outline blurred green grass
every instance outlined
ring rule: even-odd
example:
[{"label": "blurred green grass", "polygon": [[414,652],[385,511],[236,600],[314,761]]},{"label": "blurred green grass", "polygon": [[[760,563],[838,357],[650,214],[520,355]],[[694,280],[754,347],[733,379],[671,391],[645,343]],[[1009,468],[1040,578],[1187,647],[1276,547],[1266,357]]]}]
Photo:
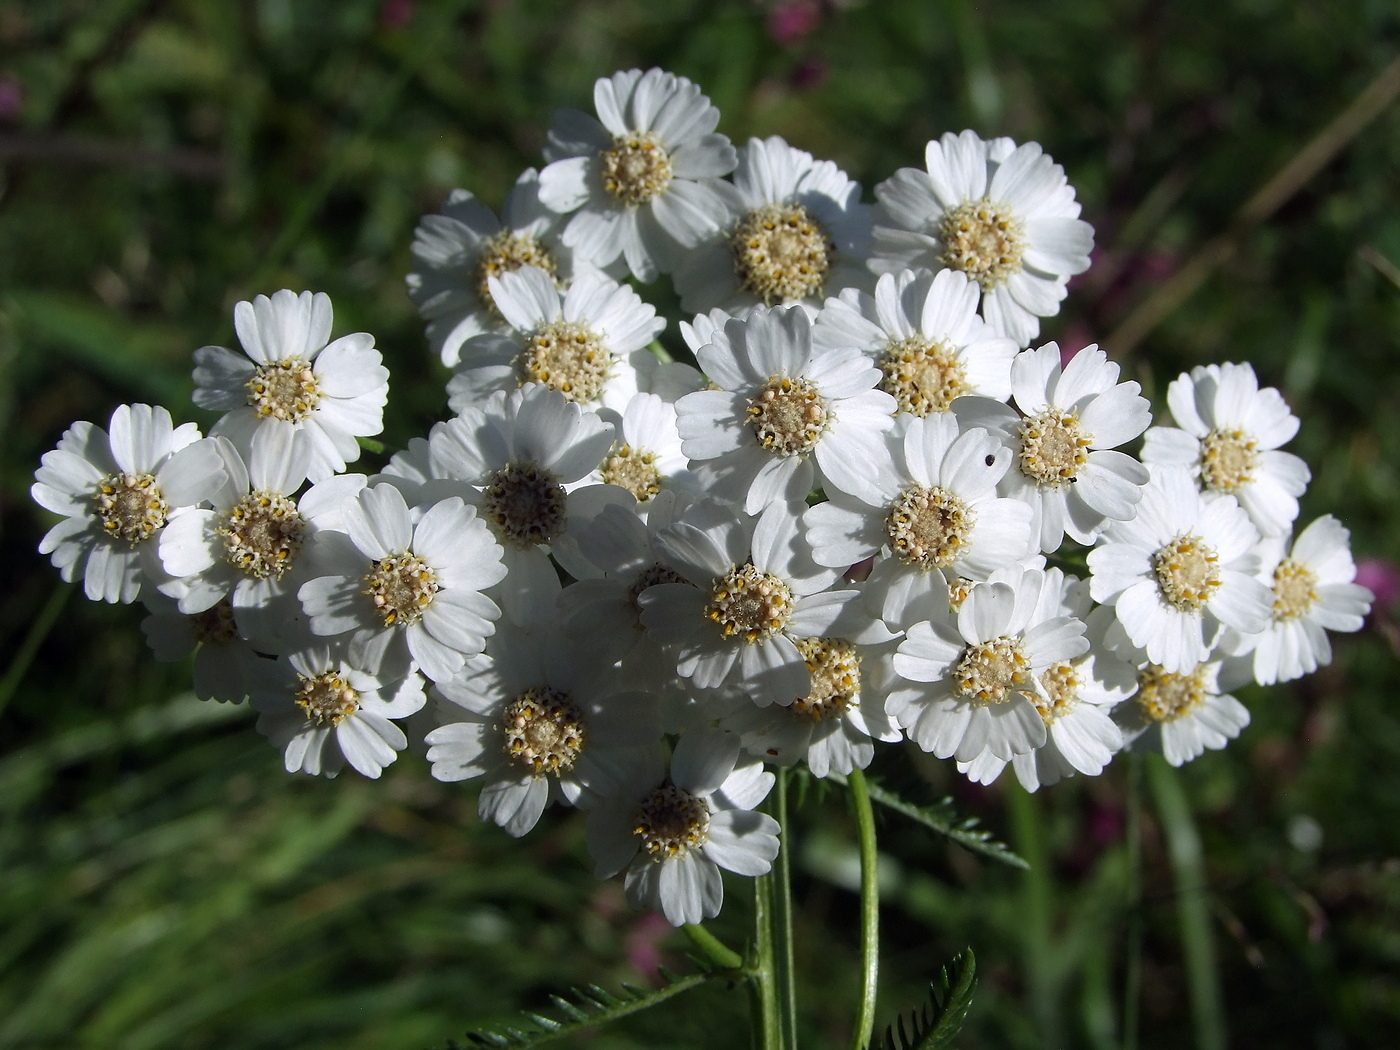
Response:
[{"label": "blurred green grass", "polygon": [[[230,339],[233,302],[282,287],[328,291],[339,331],[373,331],[395,375],[385,440],[395,448],[442,416],[445,395],[402,285],[414,223],[459,184],[494,204],[539,150],[554,106],[588,107],[592,80],[620,68],[658,64],[698,80],[721,108],[731,138],[776,134],[841,164],[867,187],[921,158],[926,139],[965,127],[1040,141],[1067,170],[1099,235],[1096,262],[1045,336],[1101,340],[1396,55],[1400,20],[1391,0],[1060,0],[844,0],[817,6],[811,32],[782,44],[771,29],[772,6],[730,1],[32,0],[0,9],[0,521],[6,568],[0,615],[6,662],[15,659],[59,583],[35,548],[48,524],[26,496],[38,459],[73,419],[104,420],[119,401],[162,401],[187,419],[191,350]],[[472,792],[432,782],[422,761],[406,755],[379,783],[287,777],[244,711],[191,701],[186,670],[150,662],[133,611],[73,599],[64,606],[3,710],[0,764],[0,1048],[405,1047],[433,1045],[577,982],[637,981],[660,932],[588,873],[576,821],[553,815],[523,844],[475,823]],[[1359,637],[1339,640],[1335,665],[1301,683],[1244,693],[1256,721],[1228,751],[1199,759],[1181,776],[1205,842],[1208,900],[1231,1039],[1236,1047],[1389,1047],[1400,1043],[1400,740],[1394,627],[1385,615]],[[1368,257],[1400,261],[1400,108],[1391,107],[1298,194],[1136,350],[1126,367],[1157,400],[1177,370],[1207,361],[1250,360],[1304,420],[1294,447],[1315,470],[1302,520],[1333,510],[1352,528],[1358,556],[1399,560],[1400,291]],[[891,818],[880,829],[888,862],[881,1020],[916,1004],[940,963],[971,943],[984,978],[962,1043],[969,1047],[1118,1047],[1127,930],[1126,763],[1025,799],[1005,784],[985,792],[894,748],[877,771],[926,799],[948,791],[1039,864],[1031,876],[997,867]],[[855,898],[843,885],[855,838],[839,795],[814,790],[796,813],[803,1046],[843,1046],[857,988]],[[1191,1025],[1174,886],[1158,824],[1147,807],[1144,842],[1142,1047],[1190,1046]],[[588,1041],[598,1047],[730,1045],[743,1041],[744,997],[711,985]],[[737,945],[744,933],[743,885],[736,883],[717,930]],[[683,943],[660,939],[664,961],[684,968]]]}]

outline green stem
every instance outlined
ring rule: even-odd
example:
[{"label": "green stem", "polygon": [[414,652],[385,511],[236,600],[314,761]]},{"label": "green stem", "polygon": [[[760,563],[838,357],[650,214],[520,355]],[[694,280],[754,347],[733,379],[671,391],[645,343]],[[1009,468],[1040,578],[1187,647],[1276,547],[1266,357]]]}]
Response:
[{"label": "green stem", "polygon": [[784,1046],[796,1050],[796,995],[790,869],[791,845],[791,829],[787,812],[787,794],[788,768],[781,767],[777,770],[774,803],[774,815],[780,826],[779,849],[774,870],[772,922],[774,945],[776,993],[778,997]]},{"label": "green stem", "polygon": [[878,859],[874,818],[870,796],[862,770],[854,768],[847,778],[858,826],[861,875],[860,911],[861,918],[862,993],[851,1046],[855,1050],[862,1050],[870,1044],[874,1029],[877,993],[879,910]]},{"label": "green stem", "polygon": [[683,931],[695,946],[717,970],[742,970],[744,966],[744,958],[722,943],[717,937],[701,924],[690,924],[682,927]]},{"label": "green stem", "polygon": [[0,713],[5,710],[37,654],[38,650],[54,626],[64,606],[74,590],[74,585],[64,584],[56,589],[31,623],[30,629],[11,661],[0,683]]},{"label": "green stem", "polygon": [[1036,797],[1016,783],[1008,792],[1008,802],[1016,837],[1016,848],[1030,865],[1023,878],[1023,905],[1020,926],[1026,986],[1041,1045],[1050,1048],[1061,1046],[1061,1020],[1058,1008],[1057,976],[1052,939],[1054,905],[1052,877],[1042,821]]},{"label": "green stem", "polygon": [[751,1006],[755,1022],[755,1045],[762,1050],[784,1050],[776,981],[772,921],[773,895],[772,874],[757,876],[754,885],[753,934],[748,965]]},{"label": "green stem", "polygon": [[1122,1050],[1137,1050],[1139,1030],[1143,931],[1141,910],[1142,896],[1142,832],[1141,809],[1142,753],[1137,751],[1129,752],[1126,833],[1127,859],[1126,900],[1128,921],[1125,968],[1122,1037]]},{"label": "green stem", "polygon": [[1185,792],[1176,770],[1161,759],[1154,759],[1149,766],[1150,779],[1175,881],[1180,931],[1198,1050],[1225,1050],[1228,1043],[1223,1002],[1216,960],[1202,845]]}]

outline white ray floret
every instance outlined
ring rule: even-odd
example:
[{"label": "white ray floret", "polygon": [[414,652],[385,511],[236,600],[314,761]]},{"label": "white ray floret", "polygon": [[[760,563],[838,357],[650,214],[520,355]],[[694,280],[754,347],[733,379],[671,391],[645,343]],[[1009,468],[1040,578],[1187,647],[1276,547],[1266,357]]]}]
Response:
[{"label": "white ray floret", "polygon": [[516,391],[495,394],[482,406],[465,409],[457,418],[435,426],[430,436],[431,470],[436,478],[458,482],[463,498],[473,503],[502,548],[509,580],[495,593],[507,616],[517,624],[537,623],[552,616],[561,585],[549,555],[562,559],[566,570],[579,577],[587,571],[575,572],[574,533],[608,504],[633,505],[631,493],[615,485],[575,485],[597,469],[614,443],[615,426],[547,387],[532,383]]},{"label": "white ray floret", "polygon": [[771,816],[753,811],[770,792],[775,779],[757,760],[741,758],[739,737],[719,730],[696,729],[684,733],[672,754],[669,775],[661,762],[639,772],[623,790],[588,814],[587,843],[599,878],[610,878],[624,869],[627,898],[635,906],[657,909],[674,926],[698,922],[719,914],[723,897],[720,868],[748,877],[768,873],[779,849],[779,826]]},{"label": "white ray floret", "polygon": [[286,771],[333,777],[347,764],[366,777],[377,778],[407,745],[407,737],[395,722],[420,710],[426,702],[422,677],[405,667],[392,672],[369,670],[339,647],[320,641],[286,654],[273,664],[267,661],[250,689],[250,705],[260,713],[256,728],[283,752]]},{"label": "white ray floret", "polygon": [[868,288],[871,279],[866,268],[870,237],[870,207],[860,202],[861,188],[831,161],[817,161],[810,153],[790,146],[777,135],[764,140],[754,138],[741,150],[731,186],[726,186],[729,210],[723,230],[684,257],[673,276],[684,309],[698,314],[716,308],[739,314],[756,305],[801,305],[813,316],[826,298],[847,288]]},{"label": "white ray floret", "polygon": [[560,393],[571,402],[621,411],[638,388],[638,363],[645,367],[651,355],[645,348],[664,329],[665,321],[631,289],[596,271],[581,275],[562,293],[544,270],[530,266],[487,279],[493,301],[508,324],[504,331],[479,334],[464,342],[455,374],[448,384],[449,404],[457,412],[478,404],[498,390],[513,390],[527,383],[539,383]]},{"label": "white ray floret", "polygon": [[1133,521],[1112,523],[1088,557],[1093,600],[1114,606],[1116,616],[1132,643],[1144,649],[1148,659],[1174,673],[1187,673],[1208,658],[1223,625],[1249,635],[1265,628],[1273,601],[1268,587],[1256,578],[1258,531],[1232,497],[1202,495],[1183,467],[1154,468]]},{"label": "white ray floret", "polygon": [[1221,647],[1247,664],[1254,680],[1263,685],[1293,680],[1331,662],[1332,650],[1326,631],[1359,631],[1375,597],[1368,589],[1355,583],[1356,569],[1350,550],[1350,533],[1330,514],[1312,521],[1289,545],[1281,538],[1266,538],[1260,545],[1259,577],[1272,591],[1271,617],[1263,630],[1257,634],[1232,637]]},{"label": "white ray floret", "polygon": [[498,606],[481,592],[499,583],[506,575],[500,547],[474,509],[455,496],[432,504],[415,520],[397,487],[383,483],[363,489],[345,509],[346,543],[335,532],[316,535],[318,565],[326,574],[303,584],[298,593],[313,633],[324,638],[349,634],[350,652],[359,665],[370,670],[413,662],[432,681],[442,681],[458,674],[467,658],[480,653],[500,614]]},{"label": "white ray floret", "polygon": [[1222,691],[1219,681],[1221,662],[1217,660],[1192,665],[1179,671],[1170,671],[1155,663],[1147,663],[1138,670],[1136,695],[1129,701],[1115,707],[1113,714],[1122,729],[1126,746],[1136,750],[1158,751],[1172,765],[1178,767],[1209,750],[1221,750],[1250,723],[1250,712],[1233,696]]},{"label": "white ray floret", "polygon": [[859,347],[883,372],[879,388],[896,398],[898,412],[921,416],[948,411],[955,397],[978,394],[1002,402],[1011,396],[1010,366],[1018,348],[1016,342],[993,331],[977,314],[980,293],[977,285],[956,269],[936,273],[908,270],[880,276],[873,296],[852,288],[827,301],[816,319],[812,341],[822,348]]},{"label": "white ray floret", "polygon": [[412,246],[413,269],[406,277],[409,294],[427,325],[427,340],[449,369],[458,363],[463,342],[478,334],[500,330],[506,322],[490,296],[489,279],[530,266],[539,268],[564,288],[574,277],[573,252],[558,239],[563,218],[540,202],[538,173],[532,168],[522,173],[507,196],[499,218],[471,193],[463,189],[453,190],[439,213],[421,217]]},{"label": "white ray floret", "polygon": [[1205,491],[1231,495],[1241,504],[1264,536],[1286,536],[1299,511],[1298,501],[1310,479],[1310,470],[1298,456],[1278,450],[1296,434],[1299,423],[1276,388],[1260,388],[1251,364],[1228,364],[1200,366],[1174,380],[1168,388],[1168,403],[1178,428],[1153,427],[1145,436],[1142,458],[1148,464],[1186,467]]},{"label": "white ray floret", "polygon": [[881,374],[859,350],[819,350],[812,343],[810,321],[799,308],[758,308],[746,320],[730,319],[696,355],[701,367],[717,388],[686,395],[675,404],[683,450],[712,494],[741,503],[753,514],[774,501],[802,500],[818,480],[825,488],[877,499],[866,469],[893,423],[894,398],[875,388]]},{"label": "white ray floret", "polygon": [[690,80],[656,69],[622,71],[594,83],[595,117],[568,108],[557,111],[545,153],[549,163],[540,174],[540,198],[547,207],[568,217],[561,240],[575,251],[575,258],[606,268],[621,258],[636,278],[646,282],[671,269],[677,250],[691,248],[719,227],[728,213],[719,179],[734,169],[737,154],[727,137],[715,132],[721,114]]},{"label": "white ray floret", "polygon": [[1135,381],[1118,382],[1119,368],[1096,345],[1083,348],[1062,368],[1060,350],[1054,342],[1017,354],[1011,368],[1013,407],[976,396],[960,400],[953,409],[966,426],[984,426],[1001,435],[1015,455],[1002,484],[1002,494],[1024,501],[1034,510],[1034,541],[1045,554],[1058,550],[1066,533],[1078,543],[1090,544],[1110,522],[1131,520],[1149,474],[1141,463],[1116,448],[1141,434],[1151,422],[1150,407]]},{"label": "white ray floret", "polygon": [[982,581],[999,568],[1021,564],[1031,556],[1032,511],[1024,502],[998,496],[996,487],[1011,465],[1011,452],[986,430],[975,428],[960,434],[957,418],[947,413],[925,417],[903,416],[865,468],[876,498],[868,501],[833,491],[829,501],[810,508],[804,515],[806,535],[818,564],[843,569],[883,551],[905,571],[921,573],[946,569],[960,576]]},{"label": "white ray floret", "polygon": [[894,668],[904,681],[889,695],[888,712],[920,747],[938,757],[970,762],[986,751],[1005,761],[1044,745],[1047,729],[1035,701],[1047,699],[1040,677],[1055,664],[1082,656],[1089,648],[1081,620],[1058,613],[1058,579],[1040,570],[1002,570],[986,583],[975,583],[955,614],[946,604],[932,619],[911,625],[894,658]]},{"label": "white ray floret", "polygon": [[65,518],[45,534],[38,551],[50,556],[66,582],[81,578],[88,599],[129,603],[163,579],[158,552],[159,536],[176,510],[206,501],[226,480],[223,462],[214,443],[202,438],[193,422],[175,427],[166,408],[138,404],[117,406],[106,430],[85,421],[76,423],[63,434],[56,449],[44,454],[30,496],[42,507]]},{"label": "white ray floret", "polygon": [[227,437],[247,456],[253,435],[262,425],[280,421],[292,423],[312,451],[307,476],[314,482],[343,470],[361,454],[357,439],[381,432],[389,375],[370,333],[356,333],[331,341],[332,305],[326,294],[281,290],[271,298],[261,295],[235,305],[234,322],[243,353],[212,345],[195,350],[193,402],[199,407],[225,413],[210,434]]},{"label": "white ray floret", "polygon": [[663,490],[698,491],[700,485],[689,468],[689,461],[683,452],[677,425],[677,414],[674,405],[651,393],[639,392],[628,401],[617,422],[617,438],[599,468],[588,476],[587,482],[615,485],[630,491],[637,501],[637,512],[646,517],[652,500]]},{"label": "white ray floret", "polygon": [[[142,598],[149,612],[140,626],[156,661],[176,664],[193,656],[192,687],[196,696],[203,700],[239,703],[246,698],[257,675],[267,662],[240,634],[233,607],[225,598],[210,608],[192,615],[181,613],[173,600],[153,590]],[[301,632],[292,629],[288,633],[304,642]]]},{"label": "white ray floret", "polygon": [[1093,227],[1079,218],[1081,209],[1062,169],[1033,142],[1018,146],[1007,137],[985,141],[969,130],[957,135],[947,133],[926,146],[926,169],[904,168],[874,189],[877,200],[871,267],[876,273],[894,273],[908,269],[959,269],[981,287],[983,317],[999,332],[1026,347],[1039,333],[1040,319],[1058,313],[1070,277],[1088,269],[1093,242]]}]

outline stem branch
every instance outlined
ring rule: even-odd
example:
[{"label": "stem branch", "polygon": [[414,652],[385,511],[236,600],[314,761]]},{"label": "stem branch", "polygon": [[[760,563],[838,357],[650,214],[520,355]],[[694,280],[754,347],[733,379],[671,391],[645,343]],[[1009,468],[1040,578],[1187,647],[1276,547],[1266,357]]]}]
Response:
[{"label": "stem branch", "polygon": [[861,917],[862,992],[857,1019],[852,1039],[852,1050],[862,1050],[870,1044],[874,1028],[877,991],[879,911],[878,860],[874,817],[870,798],[863,772],[855,767],[847,778],[859,830],[861,881],[860,909]]}]

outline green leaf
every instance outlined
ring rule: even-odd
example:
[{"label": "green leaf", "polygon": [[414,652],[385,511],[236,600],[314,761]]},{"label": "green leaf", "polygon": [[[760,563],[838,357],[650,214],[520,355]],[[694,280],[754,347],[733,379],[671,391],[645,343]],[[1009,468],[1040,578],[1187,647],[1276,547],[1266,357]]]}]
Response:
[{"label": "green leaf", "polygon": [[575,1033],[587,1028],[607,1023],[649,1008],[715,977],[717,972],[697,973],[680,979],[662,971],[667,983],[658,989],[642,990],[623,984],[620,997],[594,985],[572,989],[568,997],[553,995],[551,999],[555,1010],[563,1016],[563,1020],[536,1013],[522,1012],[521,1020],[511,1023],[505,1022],[468,1033],[465,1043],[449,1042],[450,1050],[472,1047],[519,1049],[537,1046]]},{"label": "green leaf", "polygon": [[971,1004],[976,984],[975,956],[971,948],[967,948],[942,968],[939,979],[930,984],[929,1002],[916,1012],[901,1016],[885,1030],[884,1050],[945,1050],[960,1031]]},{"label": "green leaf", "polygon": [[[907,801],[891,791],[873,782],[867,783],[871,801],[894,811],[955,842],[969,850],[1018,869],[1029,870],[1029,864],[989,831],[979,827],[980,818],[962,815],[957,812],[950,796],[932,805],[920,805]],[[826,779],[845,784],[845,778],[832,772]]]}]

